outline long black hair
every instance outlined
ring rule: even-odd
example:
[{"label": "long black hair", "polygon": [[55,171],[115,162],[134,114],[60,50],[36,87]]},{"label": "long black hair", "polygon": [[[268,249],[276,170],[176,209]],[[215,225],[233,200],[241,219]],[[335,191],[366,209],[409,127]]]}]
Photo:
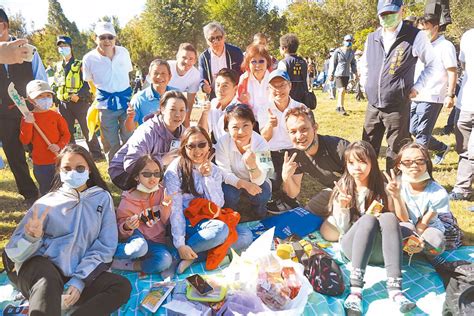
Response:
[{"label": "long black hair", "polygon": [[82,156],[85,160],[89,168],[89,178],[86,183],[88,188],[95,186],[101,187],[103,189],[110,192],[105,182],[102,178],[99,171],[94,162],[90,153],[86,149],[79,145],[75,144],[69,144],[63,148],[58,156],[57,155],[55,166],[56,171],[53,180],[52,186],[50,192],[57,191],[63,184],[60,178],[60,171],[61,161],[63,157],[67,154],[77,154]]},{"label": "long black hair", "polygon": [[190,193],[195,196],[199,196],[202,194],[197,191],[194,184],[193,171],[193,163],[188,156],[186,152],[186,145],[189,138],[193,135],[198,134],[202,134],[205,138],[208,143],[209,150],[212,151],[212,141],[208,134],[206,130],[201,127],[197,126],[192,126],[185,130],[184,134],[182,135],[181,142],[179,150],[180,159],[179,160],[178,171],[181,176],[181,189],[183,193]]},{"label": "long black hair", "polygon": [[[338,185],[346,190],[347,194],[352,196],[349,207],[350,211],[350,220],[352,223],[356,221],[360,214],[357,204],[357,193],[355,179],[348,173],[347,163],[352,156],[361,161],[368,163],[372,166],[368,176],[368,186],[369,192],[366,197],[365,202],[365,206],[367,209],[374,200],[380,201],[383,203],[384,207],[383,211],[387,211],[388,199],[385,189],[385,185],[383,176],[378,165],[377,157],[374,149],[367,141],[357,141],[350,144],[345,151],[344,156],[344,172],[339,181],[338,180]],[[329,209],[332,213],[334,200],[337,199],[340,193],[336,186],[332,193],[329,205]]]}]

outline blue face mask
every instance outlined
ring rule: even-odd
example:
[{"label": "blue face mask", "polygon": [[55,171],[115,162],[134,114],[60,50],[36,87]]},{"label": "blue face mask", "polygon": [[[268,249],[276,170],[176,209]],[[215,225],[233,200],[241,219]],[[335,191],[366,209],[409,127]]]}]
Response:
[{"label": "blue face mask", "polygon": [[352,42],[347,41],[343,41],[345,42],[343,43],[345,47],[351,47],[352,46]]},{"label": "blue face mask", "polygon": [[69,188],[76,189],[80,187],[85,184],[89,178],[89,171],[87,170],[83,171],[85,172],[80,173],[75,170],[65,172],[61,171],[60,174],[60,178],[64,185]]},{"label": "blue face mask", "polygon": [[71,48],[69,47],[58,47],[58,51],[59,53],[62,57],[66,57],[70,55],[71,53]]},{"label": "blue face mask", "polygon": [[53,102],[52,98],[47,97],[45,98],[35,99],[36,106],[42,110],[46,110],[50,109],[53,103]]}]

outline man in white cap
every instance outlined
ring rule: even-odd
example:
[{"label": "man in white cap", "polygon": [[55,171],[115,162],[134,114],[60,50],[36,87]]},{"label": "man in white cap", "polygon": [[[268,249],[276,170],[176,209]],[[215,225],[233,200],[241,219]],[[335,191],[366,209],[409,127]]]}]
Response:
[{"label": "man in white cap", "polygon": [[[394,167],[396,156],[405,139],[410,138],[409,129],[410,99],[416,97],[418,93],[426,84],[428,79],[432,74],[434,70],[433,62],[435,57],[432,46],[425,34],[411,25],[403,22],[403,0],[379,0],[377,11],[381,27],[374,32],[369,34],[365,44],[365,48],[360,64],[360,81],[365,90],[368,102],[363,132],[363,140],[368,141],[373,146],[378,156],[385,131],[387,136],[386,167],[387,171]],[[426,66],[414,83],[415,65],[419,59]]]},{"label": "man in white cap", "polygon": [[118,149],[127,141],[131,134],[125,127],[125,123],[127,116],[127,108],[131,97],[132,91],[129,80],[129,73],[133,68],[129,53],[125,47],[115,45],[116,39],[116,32],[111,22],[98,22],[95,28],[96,41],[97,47],[85,55],[83,59],[83,71],[84,79],[97,88],[96,96],[97,108],[100,112],[100,128],[103,147],[109,161],[111,160]]}]

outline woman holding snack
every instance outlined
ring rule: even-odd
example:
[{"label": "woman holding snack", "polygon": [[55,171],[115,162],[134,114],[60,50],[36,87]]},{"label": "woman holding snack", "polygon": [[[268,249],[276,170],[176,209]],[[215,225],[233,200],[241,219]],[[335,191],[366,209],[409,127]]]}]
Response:
[{"label": "woman holding snack", "polygon": [[436,267],[448,264],[440,255],[446,248],[455,249],[461,245],[462,233],[449,207],[449,196],[445,189],[436,182],[432,176],[433,166],[427,149],[422,145],[415,143],[410,143],[402,147],[397,158],[397,167],[401,172],[401,178],[397,178],[393,170],[391,175],[385,174],[389,182],[388,191],[393,197],[396,203],[400,204],[400,210],[396,213],[400,221],[402,236],[418,242],[419,250],[423,251],[429,261]]},{"label": "woman holding snack", "polygon": [[343,253],[352,262],[352,270],[350,276],[351,291],[344,303],[347,313],[362,313],[362,290],[364,283],[364,275],[368,263],[384,263],[387,273],[387,286],[389,297],[398,307],[401,312],[407,312],[415,307],[414,303],[407,299],[402,292],[402,274],[401,270],[402,256],[402,241],[398,220],[393,211],[395,207],[391,198],[387,195],[382,174],[378,166],[376,154],[371,145],[363,140],[349,144],[345,152],[345,169],[341,179],[337,182],[330,201],[329,208],[332,214],[323,224],[321,228],[321,234],[325,239],[333,241],[340,240]]}]

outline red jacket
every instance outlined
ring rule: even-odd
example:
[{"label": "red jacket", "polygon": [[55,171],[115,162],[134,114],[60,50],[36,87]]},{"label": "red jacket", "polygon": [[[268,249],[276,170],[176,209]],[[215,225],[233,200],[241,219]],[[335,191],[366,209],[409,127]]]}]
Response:
[{"label": "red jacket", "polygon": [[[58,113],[52,110],[41,112],[32,112],[36,123],[52,144],[57,144],[62,150],[68,143],[71,136],[65,119]],[[32,158],[34,164],[39,165],[45,165],[54,164],[56,160],[56,154],[49,150],[46,143],[31,123],[27,123],[22,117],[20,128],[20,133],[19,138],[21,143],[26,145],[30,143],[33,145]]]},{"label": "red jacket", "polygon": [[195,198],[190,203],[188,207],[184,212],[184,214],[189,220],[193,227],[204,219],[215,219],[220,220],[227,224],[229,232],[228,236],[224,243],[208,251],[206,262],[206,269],[211,270],[216,269],[221,261],[224,259],[230,247],[238,238],[236,227],[240,220],[240,214],[229,208],[219,208],[215,203],[203,198]]}]

